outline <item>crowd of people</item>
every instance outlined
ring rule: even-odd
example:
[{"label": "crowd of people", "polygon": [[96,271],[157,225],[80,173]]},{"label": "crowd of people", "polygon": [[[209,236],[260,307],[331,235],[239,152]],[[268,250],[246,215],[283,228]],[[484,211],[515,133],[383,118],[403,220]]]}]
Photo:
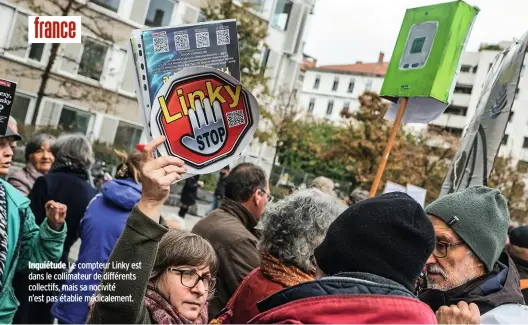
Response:
[{"label": "crowd of people", "polygon": [[[14,146],[21,138],[11,125],[0,141],[0,217],[0,323],[52,324],[55,318],[62,324],[99,323],[140,324],[341,323],[505,324],[528,323],[528,226],[511,228],[507,201],[500,191],[483,186],[476,186],[439,198],[425,208],[405,193],[389,193],[370,198],[365,190],[358,188],[344,200],[337,198],[332,180],[323,177],[317,178],[309,188],[294,191],[282,199],[274,201],[266,173],[253,163],[243,163],[222,169],[212,210],[189,231],[178,229],[160,213],[173,185],[187,172],[184,162],[176,157],[154,157],[153,152],[165,139],[161,137],[128,153],[115,151],[120,160],[113,180],[107,182],[99,194],[89,182],[88,172],[95,159],[90,143],[83,135],[71,134],[55,138],[42,133],[29,140],[25,148],[26,167],[16,172],[10,172]],[[101,265],[93,268],[78,267],[40,270],[42,274],[75,274],[74,280],[29,280],[29,263],[68,262],[70,248],[79,237],[82,241],[76,265]],[[197,177],[185,178],[180,213],[182,219],[196,201],[197,190],[204,185]],[[28,285],[37,283],[46,286],[55,285],[63,290],[43,292],[45,296],[82,296],[81,300],[55,299],[32,300]],[[134,280],[122,265],[141,265],[133,270]],[[75,290],[83,284],[92,290]],[[107,297],[130,297],[121,300]]]}]

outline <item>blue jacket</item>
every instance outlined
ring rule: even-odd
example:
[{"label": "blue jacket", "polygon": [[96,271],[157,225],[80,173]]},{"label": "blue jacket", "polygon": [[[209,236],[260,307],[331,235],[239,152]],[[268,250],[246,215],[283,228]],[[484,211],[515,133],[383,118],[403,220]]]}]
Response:
[{"label": "blue jacket", "polygon": [[[123,179],[119,180],[113,180],[105,184],[101,193],[94,198],[88,207],[80,225],[81,247],[76,265],[70,273],[90,278],[87,280],[70,280],[65,283],[68,288],[64,288],[59,297],[59,301],[53,305],[52,313],[60,322],[75,324],[85,324],[89,309],[88,304],[90,298],[95,292],[94,287],[98,285],[103,270],[97,263],[103,264],[107,262],[112,251],[126,224],[126,220],[132,209],[137,203],[141,196],[141,185],[136,183],[131,179]],[[69,298],[82,298],[82,302],[69,302]]]},{"label": "blue jacket", "polygon": [[29,262],[36,263],[44,263],[48,261],[58,261],[62,254],[63,246],[67,231],[67,225],[65,224],[60,232],[55,231],[48,226],[47,220],[43,221],[40,226],[35,223],[35,218],[29,206],[31,201],[11,185],[0,179],[0,186],[4,187],[6,194],[7,206],[8,236],[8,253],[2,280],[3,286],[0,292],[0,324],[7,324],[11,323],[19,304],[13,290],[12,283],[13,277],[16,271],[28,273]]}]

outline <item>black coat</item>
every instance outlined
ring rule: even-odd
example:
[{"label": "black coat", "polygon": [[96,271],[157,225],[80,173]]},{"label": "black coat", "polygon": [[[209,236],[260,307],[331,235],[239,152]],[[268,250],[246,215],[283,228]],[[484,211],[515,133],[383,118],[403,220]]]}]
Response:
[{"label": "black coat", "polygon": [[192,205],[196,204],[197,196],[197,191],[199,186],[198,183],[200,176],[201,175],[196,175],[194,176],[186,179],[181,194],[181,203],[188,206],[192,206]]},{"label": "black coat", "polygon": [[[517,258],[513,256],[511,256],[511,257],[515,264],[519,273],[521,281],[522,280],[528,281],[528,261]],[[526,303],[528,304],[528,287],[521,290],[523,294]]]},{"label": "black coat", "polygon": [[31,191],[28,196],[31,201],[31,208],[35,216],[36,222],[38,225],[46,218],[45,205],[47,201],[52,200],[67,205],[66,221],[67,227],[67,236],[64,245],[64,249],[62,261],[67,262],[70,248],[79,237],[79,230],[80,222],[84,214],[89,203],[97,193],[85,176],[67,169],[59,169],[55,171],[52,171],[46,175],[37,179]]},{"label": "black coat", "polygon": [[[35,216],[35,221],[39,225],[46,219],[45,203],[51,200],[67,205],[66,221],[67,233],[63,253],[61,260],[68,265],[68,256],[72,245],[79,237],[80,222],[88,205],[97,192],[87,180],[87,174],[78,172],[68,169],[57,169],[37,179],[28,196],[31,201],[30,206]],[[16,295],[20,303],[20,305],[15,316],[14,323],[44,324],[53,324],[53,318],[50,313],[52,303],[44,303],[30,302],[28,298],[30,294],[28,290],[29,285],[38,283],[45,285],[52,283],[61,284],[62,281],[51,280],[33,281],[29,281],[28,274],[18,273],[13,282]],[[45,273],[51,273],[53,276],[63,271],[58,269],[53,269],[40,272]],[[55,294],[54,292],[41,292],[46,296],[51,296]]]},{"label": "black coat", "polygon": [[228,175],[228,174],[224,172],[220,172],[219,178],[218,180],[214,194],[217,199],[221,199],[224,197],[225,193],[226,179]]}]

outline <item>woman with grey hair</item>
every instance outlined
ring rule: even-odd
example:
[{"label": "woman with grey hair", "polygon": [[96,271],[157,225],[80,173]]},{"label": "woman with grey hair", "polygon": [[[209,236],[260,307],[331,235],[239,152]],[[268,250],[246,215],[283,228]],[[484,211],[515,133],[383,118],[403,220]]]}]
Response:
[{"label": "woman with grey hair", "polygon": [[25,195],[28,195],[36,180],[38,178],[48,173],[54,160],[54,157],[50,149],[55,139],[53,136],[46,134],[39,134],[32,137],[26,145],[25,148],[25,154],[26,166],[14,173],[9,177],[8,182]]},{"label": "woman with grey hair", "polygon": [[[49,173],[37,179],[28,196],[31,201],[30,206],[35,215],[36,222],[40,224],[45,218],[45,203],[51,199],[64,204],[68,207],[68,215],[66,219],[67,236],[65,241],[61,260],[67,264],[70,248],[79,237],[80,222],[88,205],[97,193],[88,180],[89,170],[94,161],[92,146],[83,134],[67,134],[59,137],[51,147],[51,151],[55,158]],[[16,289],[21,305],[16,315],[16,321],[20,323],[47,324],[53,324],[53,317],[50,313],[53,299],[48,299],[49,303],[30,302],[28,296],[28,274],[22,274],[17,277]],[[42,285],[53,284],[61,285],[61,281],[39,281]],[[47,270],[48,273],[59,273],[64,270]],[[49,292],[48,295],[54,295],[54,292]],[[37,284],[33,280],[31,284]]]},{"label": "woman with grey hair", "polygon": [[280,201],[266,211],[256,228],[261,234],[258,246],[261,253],[261,266],[250,273],[244,280],[228,303],[223,313],[212,322],[237,324],[246,323],[259,313],[256,304],[268,296],[287,287],[293,286],[303,282],[314,280],[315,270],[313,251],[323,240],[327,230],[333,220],[345,210],[345,206],[338,202],[336,198],[317,189],[313,188],[296,192]]}]

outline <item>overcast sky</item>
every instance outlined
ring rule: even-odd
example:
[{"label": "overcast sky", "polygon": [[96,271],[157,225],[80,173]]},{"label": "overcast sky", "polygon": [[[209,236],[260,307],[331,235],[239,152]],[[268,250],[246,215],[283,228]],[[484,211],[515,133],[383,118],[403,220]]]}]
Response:
[{"label": "overcast sky", "polygon": [[[318,65],[353,63],[357,61],[370,62],[375,62],[380,51],[386,52],[386,62],[390,58],[406,9],[449,1],[437,0],[316,0],[315,12],[308,35],[305,53],[318,58]],[[476,51],[481,43],[497,43],[503,40],[511,40],[515,38],[520,38],[523,33],[528,30],[528,0],[466,0],[469,4],[479,7],[481,11],[478,15],[470,37],[467,50]]]}]

